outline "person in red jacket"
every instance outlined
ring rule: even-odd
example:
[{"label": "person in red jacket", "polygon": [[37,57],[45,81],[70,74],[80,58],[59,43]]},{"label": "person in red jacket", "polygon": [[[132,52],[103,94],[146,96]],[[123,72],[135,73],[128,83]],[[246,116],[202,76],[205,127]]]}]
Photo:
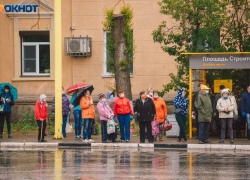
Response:
[{"label": "person in red jacket", "polygon": [[[47,106],[48,106],[46,102],[46,97],[48,97],[44,94],[41,94],[40,96],[40,100],[37,101],[35,107],[35,119],[36,117],[37,124],[39,128],[38,137],[38,142],[46,142],[46,140],[44,140],[44,136],[46,127],[46,121],[48,116],[47,111]],[[42,134],[42,138],[41,135],[41,133]],[[41,132],[42,129],[42,133]]]},{"label": "person in red jacket", "polygon": [[[126,142],[129,142],[130,140],[130,119],[133,119],[133,113],[132,109],[130,105],[129,99],[125,98],[124,96],[124,92],[123,90],[119,90],[118,92],[118,96],[120,96],[115,100],[114,109],[114,116],[117,116],[119,121],[120,126],[120,130],[121,140],[122,142],[126,140]],[[125,133],[124,132],[124,127],[125,129]],[[124,133],[125,135],[124,137]]]}]

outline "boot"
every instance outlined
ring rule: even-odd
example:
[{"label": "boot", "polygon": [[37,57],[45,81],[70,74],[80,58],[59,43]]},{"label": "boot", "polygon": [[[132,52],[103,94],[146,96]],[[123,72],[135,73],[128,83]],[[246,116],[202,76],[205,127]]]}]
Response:
[{"label": "boot", "polygon": [[8,134],[8,138],[12,138],[14,137],[10,134]]},{"label": "boot", "polygon": [[220,143],[224,143],[224,139],[222,139],[218,142]]},{"label": "boot", "polygon": [[230,139],[230,143],[233,144],[234,143],[233,139]]}]

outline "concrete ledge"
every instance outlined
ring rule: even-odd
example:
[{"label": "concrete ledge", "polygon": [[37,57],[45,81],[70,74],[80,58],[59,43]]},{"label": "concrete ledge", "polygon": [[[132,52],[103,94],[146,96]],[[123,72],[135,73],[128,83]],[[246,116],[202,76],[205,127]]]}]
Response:
[{"label": "concrete ledge", "polygon": [[145,148],[154,148],[154,144],[150,143],[151,144],[146,144],[142,143],[137,145],[140,147]]},{"label": "concrete ledge", "polygon": [[157,148],[187,148],[187,144],[154,144],[154,147]]},{"label": "concrete ledge", "polygon": [[231,150],[235,150],[236,149],[236,145],[225,145],[215,144],[211,144],[211,149],[220,149]]},{"label": "concrete ledge", "polygon": [[24,146],[24,143],[16,142],[1,142],[1,148],[8,148],[6,147],[11,148],[19,148]]},{"label": "concrete ledge", "polygon": [[31,142],[28,142],[24,143],[25,148],[28,147],[37,148],[37,147],[41,148],[39,147],[45,147],[43,148],[47,147],[48,148],[53,147],[57,147],[58,145],[58,143],[49,143],[47,142],[43,143]]},{"label": "concrete ledge", "polygon": [[89,143],[58,143],[58,146],[61,147],[70,147],[68,146],[73,147],[88,147],[92,145]]},{"label": "concrete ledge", "polygon": [[114,144],[112,143],[91,143],[91,147],[114,147]]},{"label": "concrete ledge", "polygon": [[250,145],[236,145],[236,150],[250,150]]},{"label": "concrete ledge", "polygon": [[189,149],[211,149],[211,144],[188,144],[187,147]]},{"label": "concrete ledge", "polygon": [[113,145],[115,146],[113,147],[125,147],[138,148],[139,147],[137,143],[118,143]]}]

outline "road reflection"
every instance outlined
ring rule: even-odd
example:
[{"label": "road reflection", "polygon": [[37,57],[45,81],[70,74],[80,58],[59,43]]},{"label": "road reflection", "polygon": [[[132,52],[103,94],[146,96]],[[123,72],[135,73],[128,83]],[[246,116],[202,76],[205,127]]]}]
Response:
[{"label": "road reflection", "polygon": [[18,150],[12,151],[8,150],[4,151],[0,151],[0,179],[55,179],[59,180],[64,179],[137,179],[154,179],[158,180],[165,179],[227,179],[250,179],[249,175],[250,169],[250,155],[248,152],[218,151],[191,151],[146,149],[139,150],[135,149],[130,150],[126,149],[63,149],[65,150],[46,151]]}]

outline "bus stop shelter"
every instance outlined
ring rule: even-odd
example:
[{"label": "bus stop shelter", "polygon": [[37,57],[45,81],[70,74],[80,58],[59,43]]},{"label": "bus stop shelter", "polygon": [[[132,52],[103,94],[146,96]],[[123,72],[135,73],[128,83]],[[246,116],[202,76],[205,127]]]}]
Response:
[{"label": "bus stop shelter", "polygon": [[218,53],[182,53],[185,55],[189,55],[189,135],[191,140],[192,138],[192,132],[193,128],[192,121],[192,103],[193,83],[193,70],[201,70],[202,74],[201,73],[203,85],[204,84],[206,84],[206,70],[221,69],[250,69],[250,52],[222,52]]}]

